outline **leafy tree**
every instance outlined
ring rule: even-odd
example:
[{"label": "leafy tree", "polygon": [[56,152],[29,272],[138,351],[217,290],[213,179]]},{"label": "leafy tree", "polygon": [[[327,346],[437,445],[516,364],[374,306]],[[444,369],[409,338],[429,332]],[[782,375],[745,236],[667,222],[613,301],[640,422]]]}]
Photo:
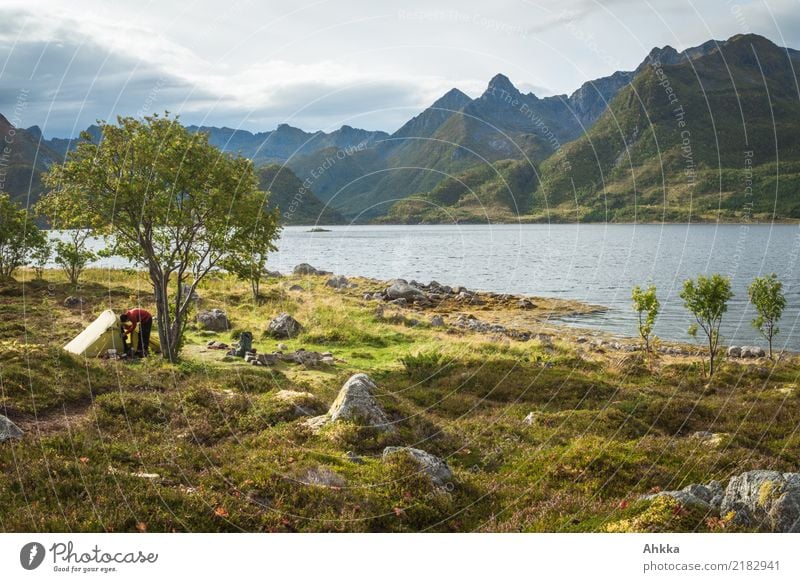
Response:
[{"label": "leafy tree", "polygon": [[656,286],[650,285],[647,290],[642,290],[637,284],[632,291],[632,295],[633,307],[637,314],[638,322],[638,329],[640,336],[644,342],[645,350],[648,355],[651,354],[651,335],[655,322],[660,310],[660,303],[657,298],[656,293]]},{"label": "leafy tree", "polygon": [[769,357],[773,358],[773,337],[779,333],[779,328],[777,324],[781,317],[786,304],[785,296],[782,291],[782,284],[778,279],[776,273],[767,276],[755,277],[748,290],[750,300],[757,312],[757,317],[752,320],[752,325],[767,339],[769,347]]},{"label": "leafy tree", "polygon": [[696,337],[699,326],[703,331],[708,341],[709,357],[709,377],[713,376],[715,369],[715,360],[720,338],[719,331],[723,315],[727,310],[728,301],[733,297],[730,284],[730,279],[714,273],[710,278],[703,275],[698,276],[696,281],[689,279],[685,281],[680,296],[684,301],[685,307],[694,315],[696,322],[690,326],[688,332],[692,337]]},{"label": "leafy tree", "polygon": [[158,333],[164,357],[173,362],[178,358],[194,291],[207,274],[218,267],[226,255],[240,250],[250,242],[247,235],[253,231],[253,222],[261,218],[264,194],[258,191],[252,161],[239,157],[230,157],[209,144],[206,134],[190,132],[167,113],[163,116],[154,115],[143,119],[118,118],[116,125],[100,122],[101,139],[96,144],[86,132],[64,163],[52,166],[45,178],[45,184],[70,201],[74,213],[85,213],[89,225],[108,238],[115,253],[145,267],[152,282],[156,304]]},{"label": "leafy tree", "polygon": [[71,196],[68,190],[55,187],[42,197],[36,207],[37,212],[46,217],[54,228],[64,230],[63,236],[66,240],[59,240],[55,242],[55,261],[64,271],[72,285],[77,285],[81,274],[88,264],[97,258],[96,254],[87,248],[87,241],[94,233],[92,226],[92,217],[87,208],[80,205],[80,201]]},{"label": "leafy tree", "polygon": [[11,278],[16,268],[29,264],[34,254],[41,251],[48,243],[46,235],[34,224],[32,215],[28,211],[11,200],[8,194],[0,193],[0,279],[7,279]]},{"label": "leafy tree", "polygon": [[258,218],[250,224],[250,231],[242,235],[245,243],[228,253],[220,263],[223,268],[232,273],[238,278],[250,283],[254,301],[258,301],[260,289],[260,284],[265,275],[266,263],[270,252],[277,250],[274,241],[280,230],[278,223],[280,215],[279,210],[276,208],[271,211],[264,211]]},{"label": "leafy tree", "polygon": [[42,280],[43,278],[45,268],[52,255],[52,245],[48,237],[45,235],[44,243],[32,250],[31,255],[31,264],[34,270],[35,279]]}]

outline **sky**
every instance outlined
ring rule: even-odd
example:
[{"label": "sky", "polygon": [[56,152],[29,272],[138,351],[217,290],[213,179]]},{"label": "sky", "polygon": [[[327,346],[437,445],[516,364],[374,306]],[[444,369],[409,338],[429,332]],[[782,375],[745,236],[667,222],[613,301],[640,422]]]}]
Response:
[{"label": "sky", "polygon": [[70,0],[3,0],[0,10],[0,112],[19,127],[39,126],[47,137],[72,137],[97,120],[170,111],[187,124],[223,126],[265,132],[284,122],[308,131],[331,131],[344,125],[392,132],[454,86],[476,98],[496,73],[505,73],[520,90],[542,96],[570,93],[586,81],[636,67],[653,47],[670,45],[679,50],[713,39],[723,40],[740,33],[758,33],[781,45],[800,49],[800,0],[453,0],[302,0],[148,1]]}]

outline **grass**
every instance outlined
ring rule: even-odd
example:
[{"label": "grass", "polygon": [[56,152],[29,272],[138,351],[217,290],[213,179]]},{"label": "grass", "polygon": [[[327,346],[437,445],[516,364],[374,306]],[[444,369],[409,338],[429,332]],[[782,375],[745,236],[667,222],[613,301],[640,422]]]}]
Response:
[{"label": "grass", "polygon": [[[74,358],[59,349],[104,309],[153,304],[145,276],[137,271],[87,271],[79,290],[71,289],[58,272],[46,272],[46,280],[0,285],[0,411],[26,430],[24,439],[0,444],[0,529],[6,531],[730,531],[725,516],[705,515],[671,505],[671,500],[642,501],[642,494],[728,477],[757,467],[797,472],[800,455],[800,393],[796,388],[800,360],[787,356],[777,364],[725,362],[711,384],[699,377],[695,357],[663,357],[650,371],[632,356],[594,350],[575,341],[578,331],[554,327],[547,318],[559,312],[588,309],[573,303],[537,299],[538,309],[521,313],[512,305],[493,300],[476,307],[444,303],[429,310],[399,309],[376,312],[376,303],[360,297],[380,287],[375,281],[356,279],[358,287],[341,293],[324,286],[324,277],[270,279],[260,302],[254,305],[245,285],[222,275],[208,279],[200,290],[200,309],[225,308],[234,328],[216,335],[190,325],[182,362],[172,365],[155,358],[134,363]],[[258,351],[273,351],[279,342],[263,335],[269,320],[284,310],[304,324],[303,334],[284,342],[291,348],[331,351],[339,361],[328,369],[308,369],[285,363],[272,368],[248,366],[204,347],[210,338],[230,342],[242,330],[253,331]],[[334,423],[315,434],[303,424],[303,412],[277,392],[285,390],[307,393],[297,398],[307,414],[323,414],[348,376],[366,371],[379,386],[375,396],[397,430],[382,433],[347,423]],[[434,311],[449,319],[461,312],[555,336],[559,341],[521,341],[426,325]],[[446,487],[437,487],[403,454],[381,459],[384,446],[414,446],[446,459],[455,477]],[[84,311],[63,308],[64,298],[77,293],[87,299]],[[721,435],[712,444],[693,437],[697,430]],[[302,283],[306,292],[288,292],[294,283]]]}]

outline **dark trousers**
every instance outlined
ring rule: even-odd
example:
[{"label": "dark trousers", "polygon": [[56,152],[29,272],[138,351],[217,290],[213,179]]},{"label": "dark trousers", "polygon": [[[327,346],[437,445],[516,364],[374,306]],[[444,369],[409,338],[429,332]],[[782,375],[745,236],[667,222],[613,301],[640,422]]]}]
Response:
[{"label": "dark trousers", "polygon": [[152,320],[144,322],[141,322],[138,327],[139,331],[137,354],[142,357],[149,356],[149,344],[152,327]]}]

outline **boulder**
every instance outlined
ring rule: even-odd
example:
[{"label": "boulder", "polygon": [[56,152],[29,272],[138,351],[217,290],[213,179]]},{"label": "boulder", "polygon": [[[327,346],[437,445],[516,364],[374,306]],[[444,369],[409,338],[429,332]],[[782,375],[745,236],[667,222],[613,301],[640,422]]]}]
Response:
[{"label": "boulder", "polygon": [[522,299],[517,302],[517,304],[518,308],[524,310],[528,310],[536,308],[536,304],[531,301],[528,299]]},{"label": "boulder", "polygon": [[302,263],[294,267],[293,273],[296,275],[330,275],[330,272],[321,270],[314,267],[307,263]]},{"label": "boulder", "polygon": [[64,302],[64,307],[71,309],[83,308],[85,301],[84,297],[76,296],[68,296]]},{"label": "boulder", "polygon": [[443,317],[439,315],[436,315],[431,318],[430,322],[430,326],[433,327],[444,327],[445,323]]},{"label": "boulder", "polygon": [[372,394],[377,388],[373,381],[365,374],[355,374],[343,386],[328,412],[332,421],[345,420],[363,423],[384,428],[390,428],[389,421]]},{"label": "boulder", "polygon": [[727,350],[727,356],[731,358],[737,358],[741,357],[742,348],[737,346],[730,346]]},{"label": "boulder", "polygon": [[784,473],[768,470],[757,470],[744,473],[731,479],[726,489],[720,510],[722,515],[734,512],[733,522],[746,527],[758,528],[779,533],[800,533],[800,473]]},{"label": "boulder", "polygon": [[395,454],[403,454],[407,455],[417,462],[421,469],[431,480],[434,485],[442,486],[451,481],[453,476],[451,470],[445,461],[423,450],[409,447],[401,447],[391,446],[385,448],[382,455],[384,460]]},{"label": "boulder", "polygon": [[12,439],[17,439],[22,437],[23,431],[4,415],[0,414],[0,442]]},{"label": "boulder", "polygon": [[347,278],[343,276],[334,276],[326,281],[326,286],[328,286],[337,289],[342,289],[349,288],[350,284]]},{"label": "boulder", "polygon": [[391,300],[404,299],[410,302],[427,298],[424,292],[418,288],[407,283],[401,279],[397,279],[386,290],[386,296]]},{"label": "boulder", "polygon": [[299,334],[302,329],[302,325],[290,315],[284,312],[280,314],[268,324],[267,333],[274,338],[292,338]]},{"label": "boulder", "polygon": [[757,346],[741,346],[741,358],[757,358],[766,356],[764,349]]},{"label": "boulder", "polygon": [[219,309],[214,309],[209,311],[201,311],[197,314],[196,319],[197,322],[203,329],[211,331],[227,331],[230,327],[229,321],[224,311]]},{"label": "boulder", "polygon": [[290,286],[288,290],[293,292],[304,291],[305,291],[305,288],[300,285],[294,284]]},{"label": "boulder", "polygon": [[315,430],[330,422],[343,421],[349,421],[364,426],[368,426],[385,431],[392,431],[393,427],[372,394],[377,388],[373,381],[364,373],[351,376],[340,390],[336,398],[326,414],[309,420],[307,425]]}]

